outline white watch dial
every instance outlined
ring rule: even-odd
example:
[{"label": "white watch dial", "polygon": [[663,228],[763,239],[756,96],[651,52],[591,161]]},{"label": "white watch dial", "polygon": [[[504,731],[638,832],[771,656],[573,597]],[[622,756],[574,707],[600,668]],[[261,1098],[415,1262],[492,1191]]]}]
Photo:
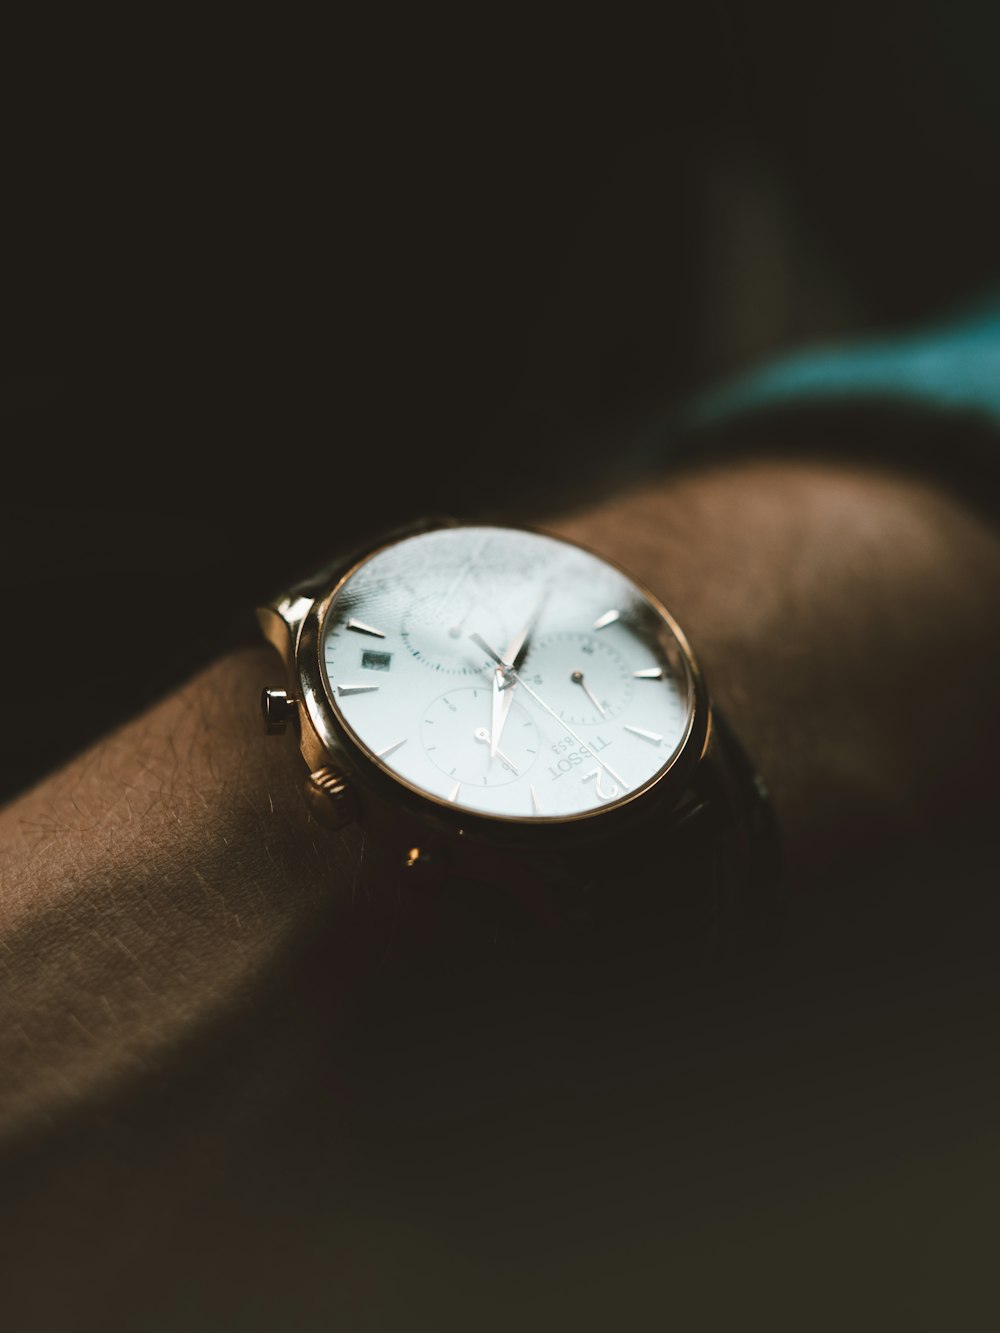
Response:
[{"label": "white watch dial", "polygon": [[377,551],[354,568],[332,599],[320,641],[333,707],[358,745],[399,779],[436,800],[494,817],[523,820],[580,817],[632,798],[669,766],[689,734],[693,704],[693,685],[685,654],[667,618],[631,579],[590,552],[555,538],[515,528],[454,527],[413,536]]}]

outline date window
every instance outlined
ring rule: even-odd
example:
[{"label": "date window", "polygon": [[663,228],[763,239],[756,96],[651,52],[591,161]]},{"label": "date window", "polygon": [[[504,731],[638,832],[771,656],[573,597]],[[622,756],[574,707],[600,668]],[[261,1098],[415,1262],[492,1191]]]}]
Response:
[{"label": "date window", "polygon": [[368,669],[382,671],[390,670],[392,657],[392,653],[368,650],[364,650],[362,654],[362,667]]}]

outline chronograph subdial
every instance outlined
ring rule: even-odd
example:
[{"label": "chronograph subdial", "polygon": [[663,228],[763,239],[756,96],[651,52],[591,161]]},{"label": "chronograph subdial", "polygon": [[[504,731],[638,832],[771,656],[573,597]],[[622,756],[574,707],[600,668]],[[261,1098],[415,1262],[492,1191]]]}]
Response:
[{"label": "chronograph subdial", "polygon": [[621,713],[632,699],[634,684],[632,673],[621,654],[606,641],[586,633],[565,631],[547,634],[534,644],[525,666],[526,678],[538,680],[549,703],[564,721],[571,724],[588,725],[606,722]]},{"label": "chronograph subdial", "polygon": [[513,703],[503,733],[502,744],[495,756],[491,755],[489,724],[491,719],[491,688],[483,686],[449,690],[433,701],[425,711],[421,724],[421,741],[429,759],[455,784],[478,787],[503,785],[523,777],[535,762],[541,747],[535,721],[519,703]]},{"label": "chronograph subdial", "polygon": [[507,628],[503,621],[490,606],[481,604],[475,597],[456,598],[451,596],[435,594],[415,602],[404,615],[401,630],[401,637],[412,657],[434,670],[456,675],[475,676],[489,666],[488,659],[469,640],[465,627],[471,623],[487,626],[483,636],[493,635],[493,641],[505,642]]}]

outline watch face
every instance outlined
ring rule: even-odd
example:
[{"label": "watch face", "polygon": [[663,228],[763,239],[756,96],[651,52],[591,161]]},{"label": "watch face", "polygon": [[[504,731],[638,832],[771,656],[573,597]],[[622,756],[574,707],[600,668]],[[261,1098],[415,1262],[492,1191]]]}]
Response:
[{"label": "watch face", "polygon": [[663,611],[624,573],[577,545],[523,529],[454,526],[414,536],[377,551],[356,566],[336,589],[320,634],[320,654],[334,710],[357,746],[400,781],[431,799],[482,815],[524,821],[587,817],[628,801],[649,788],[673,762],[691,731],[695,691],[686,649]]}]

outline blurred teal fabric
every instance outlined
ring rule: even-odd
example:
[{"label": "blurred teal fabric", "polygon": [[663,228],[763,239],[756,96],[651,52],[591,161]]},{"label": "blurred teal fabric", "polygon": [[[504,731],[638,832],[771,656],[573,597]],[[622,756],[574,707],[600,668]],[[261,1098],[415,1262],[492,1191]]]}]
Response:
[{"label": "blurred teal fabric", "polygon": [[817,347],[774,359],[693,397],[666,424],[645,441],[644,456],[682,458],[701,455],[707,435],[723,445],[768,444],[798,452],[819,445],[837,452],[863,451],[865,456],[931,468],[975,484],[985,478],[995,499],[1000,489],[1000,405],[1000,293],[952,320],[901,333]]},{"label": "blurred teal fabric", "polygon": [[785,407],[836,405],[846,400],[922,407],[931,413],[968,414],[990,427],[1000,429],[1000,297],[959,320],[894,338],[882,338],[806,351],[758,368],[696,399],[683,418],[692,427],[710,426],[739,417]]}]

